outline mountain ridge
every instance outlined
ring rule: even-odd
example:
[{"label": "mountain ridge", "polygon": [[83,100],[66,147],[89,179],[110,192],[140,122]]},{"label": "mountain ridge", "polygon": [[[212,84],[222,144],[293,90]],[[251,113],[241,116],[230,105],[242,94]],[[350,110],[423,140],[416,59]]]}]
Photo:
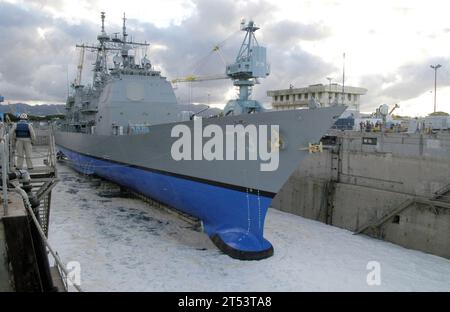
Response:
[{"label": "mountain ridge", "polygon": [[[65,115],[65,104],[47,104],[31,105],[23,103],[14,103],[10,104],[0,104],[0,113],[9,113],[16,114],[25,113],[36,116],[56,115],[59,114]],[[198,112],[202,110],[208,106],[204,104],[186,104],[186,111]],[[200,113],[199,115],[205,117],[219,114],[222,110],[215,108],[211,108],[207,110]]]},{"label": "mountain ridge", "polygon": [[31,115],[40,116],[52,115],[61,114],[65,114],[65,104],[49,104],[31,105],[23,103],[13,103],[11,104],[0,104],[0,113],[10,113],[15,114],[26,113]]}]

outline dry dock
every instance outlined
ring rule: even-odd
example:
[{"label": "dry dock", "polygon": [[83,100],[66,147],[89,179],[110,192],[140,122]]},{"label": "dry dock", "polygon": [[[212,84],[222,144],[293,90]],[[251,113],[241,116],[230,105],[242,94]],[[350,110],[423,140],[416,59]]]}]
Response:
[{"label": "dry dock", "polygon": [[[49,243],[60,253],[62,262],[80,263],[82,289],[89,291],[437,291],[450,291],[450,260],[427,253],[448,257],[449,221],[448,199],[450,140],[447,134],[428,135],[382,134],[347,132],[334,132],[324,140],[325,148],[322,153],[312,154],[293,175],[272,203],[278,210],[270,208],[266,222],[266,236],[276,245],[274,257],[262,261],[244,262],[229,258],[214,247],[207,236],[186,220],[134,197],[128,193],[116,192],[117,186],[94,177],[81,175],[63,163],[56,164],[55,171],[60,181],[46,198],[51,204],[51,213],[47,213]],[[0,261],[0,281],[13,280],[10,263],[14,256],[7,254],[4,225],[5,216],[0,223],[0,256],[10,262]],[[368,285],[369,263],[380,264],[381,281],[379,285]],[[12,193],[10,207],[16,205],[22,220],[27,220],[27,213],[19,196]],[[35,189],[39,189],[45,184],[42,168],[34,171]],[[18,283],[4,282],[0,284],[0,290],[14,290]],[[394,244],[364,235],[353,235],[356,231],[390,241]],[[27,246],[15,237],[11,244]],[[45,155],[45,149],[36,148],[36,155]],[[16,208],[10,208],[8,217],[15,217]],[[66,287],[52,275],[53,284]],[[25,268],[36,268],[36,261],[31,261]],[[38,283],[34,286],[42,290],[42,285]],[[43,145],[48,143],[45,138],[41,138]]]},{"label": "dry dock", "polygon": [[[275,255],[265,260],[248,262],[232,259],[218,250],[205,234],[195,230],[191,224],[160,209],[155,208],[136,198],[103,196],[105,192],[114,188],[110,183],[104,183],[95,178],[81,175],[64,165],[58,164],[58,171],[61,182],[54,188],[52,200],[52,213],[49,236],[51,244],[61,253],[63,262],[77,261],[81,265],[81,285],[85,291],[426,291],[450,291],[450,261],[444,258],[405,248],[363,235],[354,235],[349,231],[270,208],[267,218],[265,235],[275,244]],[[381,286],[371,286],[367,284],[368,264],[375,260],[381,265]]]},{"label": "dry dock", "polygon": [[450,259],[450,133],[424,134],[390,133],[383,134],[349,131],[335,131],[322,141],[326,147],[322,153],[311,154],[289,180],[273,201],[272,206],[284,211],[346,229],[356,233],[363,233],[398,244],[405,247],[420,250]]}]

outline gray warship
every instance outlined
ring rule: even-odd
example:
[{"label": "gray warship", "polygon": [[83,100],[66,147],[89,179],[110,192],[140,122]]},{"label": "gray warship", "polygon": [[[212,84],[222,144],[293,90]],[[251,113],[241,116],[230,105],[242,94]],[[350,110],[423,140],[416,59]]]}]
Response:
[{"label": "gray warship", "polygon": [[93,83],[89,86],[82,86],[80,67],[66,104],[66,118],[54,133],[58,150],[80,172],[97,175],[200,219],[204,230],[218,248],[231,257],[244,260],[258,260],[273,256],[273,246],[263,235],[265,216],[272,199],[310,151],[311,144],[317,143],[346,108],[342,106],[286,111],[266,110],[258,101],[251,99],[251,90],[259,78],[264,78],[270,74],[270,67],[266,60],[266,48],[259,45],[255,37],[256,26],[253,21],[240,23],[245,36],[234,63],[226,66],[225,73],[239,89],[239,97],[228,102],[221,117],[199,118],[196,113],[187,111],[186,106],[178,103],[171,83],[155,69],[146,55],[138,61],[132,50],[149,44],[129,41],[124,16],[122,33],[108,36],[104,25],[105,15],[101,13],[101,28],[96,45],[78,45],[83,50],[88,49],[97,53],[93,71]]}]

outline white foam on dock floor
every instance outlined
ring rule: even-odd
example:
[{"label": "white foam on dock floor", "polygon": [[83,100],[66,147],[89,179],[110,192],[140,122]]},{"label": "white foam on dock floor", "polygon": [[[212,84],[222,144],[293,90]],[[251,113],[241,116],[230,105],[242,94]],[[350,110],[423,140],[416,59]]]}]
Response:
[{"label": "white foam on dock floor", "polygon": [[[275,255],[269,259],[251,262],[235,260],[219,252],[205,234],[194,231],[189,224],[171,215],[149,206],[138,199],[122,198],[106,198],[98,196],[99,188],[91,178],[80,175],[65,166],[59,165],[60,180],[52,194],[51,221],[49,238],[64,262],[77,261],[81,264],[81,280],[83,289],[89,291],[450,291],[450,260],[408,249],[361,235],[353,235],[348,231],[271,209],[267,216],[265,236],[274,245]],[[381,286],[368,286],[366,280],[369,270],[365,267],[369,261],[379,261],[381,268]]]}]

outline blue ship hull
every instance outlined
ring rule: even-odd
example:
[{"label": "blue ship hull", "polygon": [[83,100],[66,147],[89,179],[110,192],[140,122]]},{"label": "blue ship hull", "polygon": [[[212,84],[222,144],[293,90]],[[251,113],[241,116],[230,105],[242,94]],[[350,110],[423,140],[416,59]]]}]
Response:
[{"label": "blue ship hull", "polygon": [[[329,107],[310,110],[281,111],[203,119],[200,125],[192,121],[156,124],[148,127],[148,133],[128,135],[109,135],[91,134],[67,131],[55,131],[56,145],[73,163],[77,170],[89,174],[95,174],[198,218],[202,221],[204,230],[218,247],[233,258],[251,260],[262,259],[273,255],[273,247],[263,236],[264,223],[267,211],[272,199],[309,153],[308,148],[309,144],[317,142],[343,112],[344,107]],[[197,127],[202,127],[204,131],[210,124],[218,127],[226,134],[229,126],[242,125],[254,125],[257,129],[274,125],[279,127],[278,153],[275,170],[262,170],[262,165],[269,163],[260,157],[255,160],[249,159],[222,159],[208,160],[204,158],[175,160],[172,149],[179,138],[172,135],[173,128],[179,125],[185,127],[195,134]],[[259,144],[260,135],[252,141],[244,139],[242,150],[249,151]],[[195,149],[197,143],[207,144],[201,137],[198,141],[195,136],[190,139]],[[225,151],[228,142],[223,142]]]},{"label": "blue ship hull", "polygon": [[85,174],[94,174],[161,202],[202,220],[204,230],[220,250],[232,257],[243,260],[258,260],[273,256],[273,247],[263,236],[264,223],[267,210],[275,194],[248,192],[215,184],[211,181],[200,181],[194,178],[177,176],[167,172],[160,172],[81,154],[71,150],[58,146],[59,150],[72,161],[74,169]]}]

